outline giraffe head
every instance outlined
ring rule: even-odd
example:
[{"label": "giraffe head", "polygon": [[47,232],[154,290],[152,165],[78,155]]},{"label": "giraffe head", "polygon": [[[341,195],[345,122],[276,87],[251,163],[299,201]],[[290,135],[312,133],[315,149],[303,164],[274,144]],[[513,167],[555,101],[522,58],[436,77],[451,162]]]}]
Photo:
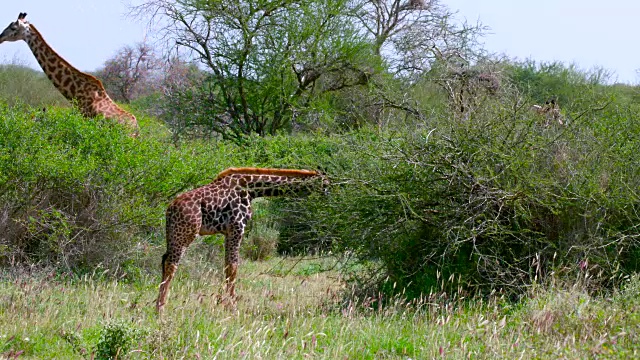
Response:
[{"label": "giraffe head", "polygon": [[315,176],[311,178],[302,180],[295,192],[297,195],[307,196],[313,193],[316,193],[324,195],[328,195],[331,184],[329,177],[322,171],[316,169]]},{"label": "giraffe head", "polygon": [[0,44],[6,41],[12,42],[26,39],[29,33],[29,23],[25,20],[27,13],[20,13],[17,20],[15,22],[11,22],[7,28],[0,34]]},{"label": "giraffe head", "polygon": [[319,170],[320,171],[317,171],[319,179],[320,179],[320,189],[323,194],[326,195],[329,193],[329,189],[331,185],[330,179],[329,178],[327,174],[323,171]]}]

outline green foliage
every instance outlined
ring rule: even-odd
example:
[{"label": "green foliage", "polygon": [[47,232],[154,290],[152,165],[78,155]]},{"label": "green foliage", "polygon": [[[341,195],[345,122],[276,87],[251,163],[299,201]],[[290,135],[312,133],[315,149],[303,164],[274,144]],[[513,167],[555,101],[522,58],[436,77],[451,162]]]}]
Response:
[{"label": "green foliage", "polygon": [[[249,138],[245,148],[226,143],[193,142],[178,148],[169,144],[166,130],[155,120],[139,116],[143,128],[141,138],[131,139],[120,126],[105,120],[87,120],[74,110],[50,109],[46,113],[24,106],[11,109],[5,105],[0,108],[0,213],[8,215],[0,217],[0,228],[3,234],[0,258],[1,264],[22,263],[52,265],[66,271],[90,271],[100,262],[107,268],[125,270],[135,277],[141,276],[131,263],[149,242],[163,242],[164,209],[177,194],[207,183],[219,172],[228,167],[253,166],[316,169],[319,161],[330,156],[330,143],[325,140],[308,137],[291,138],[281,135],[270,139]],[[266,256],[278,235],[272,225],[260,224],[255,227],[255,240],[264,243],[255,248],[264,249],[258,256]]]},{"label": "green foliage", "polygon": [[[330,244],[332,250],[346,255],[365,267],[352,280],[371,291],[402,292],[409,298],[445,290],[443,283],[454,277],[459,282],[448,290],[459,291],[458,285],[467,290],[491,291],[497,289],[514,294],[521,293],[527,285],[555,271],[573,274],[583,271],[598,272],[599,282],[592,281],[593,290],[616,284],[619,274],[637,271],[638,228],[637,193],[639,167],[636,148],[640,131],[633,106],[618,101],[598,110],[586,109],[567,127],[543,127],[536,115],[509,103],[509,98],[499,98],[487,103],[467,121],[458,121],[449,117],[433,118],[423,128],[382,132],[359,131],[345,138],[329,162],[335,182],[326,199],[311,198],[289,212],[288,223],[303,224],[316,243]],[[596,91],[589,100],[583,93],[581,101],[595,103],[602,98]],[[287,230],[280,230],[287,240],[290,236]],[[314,242],[307,242],[306,247],[314,247]]]},{"label": "green foliage", "polygon": [[254,261],[267,259],[274,255],[279,237],[279,233],[268,211],[268,205],[265,200],[257,199],[252,202],[252,221],[248,229],[245,233],[245,237],[242,244],[241,251],[244,257]]},{"label": "green foliage", "polygon": [[0,100],[12,106],[18,104],[25,104],[42,109],[44,107],[68,105],[67,101],[53,85],[44,73],[32,69],[14,62],[13,64],[6,64],[0,65]]},{"label": "green foliage", "polygon": [[5,250],[0,256],[3,261],[25,261],[59,265],[67,269],[90,266],[99,262],[118,263],[135,243],[132,237],[160,227],[166,200],[188,187],[195,177],[202,179],[208,169],[195,162],[185,162],[183,155],[159,142],[128,137],[121,127],[108,121],[86,119],[74,111],[52,109],[43,114],[28,107],[12,110],[3,104],[0,108],[0,190],[0,206],[7,217],[0,222],[5,238]]},{"label": "green foliage", "polygon": [[145,335],[145,332],[133,326],[129,323],[120,321],[114,321],[106,324],[101,328],[98,342],[96,345],[96,359],[101,360],[111,360],[126,357],[131,347],[138,343]]},{"label": "green foliage", "polygon": [[566,65],[560,62],[538,63],[532,60],[521,62],[513,62],[507,66],[510,79],[520,92],[531,98],[536,104],[542,104],[554,96],[562,109],[566,108],[575,112],[579,112],[597,104],[597,100],[605,100],[610,89],[605,87],[611,76],[606,70],[598,68],[588,71],[582,70],[574,65]]}]

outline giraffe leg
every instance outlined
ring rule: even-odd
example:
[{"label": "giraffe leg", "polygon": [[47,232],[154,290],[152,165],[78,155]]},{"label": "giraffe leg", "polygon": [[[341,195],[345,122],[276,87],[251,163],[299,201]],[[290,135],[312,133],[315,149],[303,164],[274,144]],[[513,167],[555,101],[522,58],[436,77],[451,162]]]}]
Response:
[{"label": "giraffe leg", "polygon": [[189,221],[192,219],[200,219],[199,212],[195,216],[190,218],[184,215],[184,209],[179,208],[175,203],[167,211],[167,226],[166,230],[167,250],[162,259],[162,280],[159,287],[159,292],[156,304],[157,313],[161,313],[165,305],[169,290],[169,286],[175,274],[180,260],[186,249],[192,242],[200,231],[200,223]]},{"label": "giraffe leg", "polygon": [[162,312],[166,302],[166,298],[168,294],[169,285],[177,269],[177,264],[170,263],[167,261],[168,253],[165,253],[162,258],[162,282],[160,283],[159,294],[156,303],[156,309],[158,313]]},{"label": "giraffe leg", "polygon": [[226,290],[229,296],[234,300],[236,299],[235,286],[237,275],[239,260],[239,250],[245,226],[244,222],[239,224],[235,225],[225,238],[225,276]]},{"label": "giraffe leg", "polygon": [[237,278],[237,273],[238,263],[232,264],[225,264],[225,274],[226,290],[228,294],[232,299],[236,299],[235,286],[235,282]]},{"label": "giraffe leg", "polygon": [[[162,281],[159,288],[159,294],[156,303],[156,309],[158,313],[161,313],[164,307],[169,290],[169,285],[173,278],[178,267],[178,264],[187,247],[187,246],[180,245],[178,246],[174,246],[169,248],[162,258]],[[194,234],[190,239],[196,238]]]}]

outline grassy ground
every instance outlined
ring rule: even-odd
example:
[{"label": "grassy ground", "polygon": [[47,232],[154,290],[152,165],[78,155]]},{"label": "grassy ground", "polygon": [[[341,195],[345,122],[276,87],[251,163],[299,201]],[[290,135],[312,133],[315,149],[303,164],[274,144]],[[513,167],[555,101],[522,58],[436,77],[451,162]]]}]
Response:
[{"label": "grassy ground", "polygon": [[515,305],[500,300],[459,302],[427,301],[409,307],[398,302],[383,309],[365,304],[343,304],[339,292],[343,286],[331,259],[289,259],[275,258],[265,262],[246,262],[241,265],[239,291],[241,297],[235,311],[216,302],[222,288],[218,256],[207,256],[204,245],[199,245],[186,260],[173,284],[164,316],[159,320],[153,309],[159,275],[144,275],[133,281],[106,280],[99,270],[80,279],[70,279],[60,275],[26,274],[6,276],[0,282],[0,353],[5,358],[108,358],[117,354],[117,358],[190,359],[271,359],[292,358],[342,359],[507,358],[627,358],[640,356],[640,280],[631,278],[626,289],[609,297],[590,297],[576,286],[563,289],[559,287],[533,290],[530,299]]}]

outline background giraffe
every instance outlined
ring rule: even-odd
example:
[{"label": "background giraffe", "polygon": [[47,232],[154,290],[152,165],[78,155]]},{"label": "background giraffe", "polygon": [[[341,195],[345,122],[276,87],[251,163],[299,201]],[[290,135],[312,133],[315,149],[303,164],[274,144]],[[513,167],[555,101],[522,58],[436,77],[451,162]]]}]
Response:
[{"label": "background giraffe", "polygon": [[130,127],[134,131],[133,136],[138,136],[138,124],[134,115],[122,109],[112,101],[106,92],[100,80],[93,76],[82,72],[75,68],[53,50],[46,42],[36,28],[25,20],[27,13],[20,13],[17,20],[11,23],[0,35],[0,44],[6,41],[16,41],[23,40],[27,43],[39,64],[47,76],[64,97],[78,106],[82,114],[87,117],[94,117],[101,114],[106,118],[115,120]]},{"label": "background giraffe", "polygon": [[554,97],[545,102],[543,106],[535,104],[530,109],[538,114],[544,116],[545,120],[544,126],[547,127],[554,121],[557,121],[559,125],[565,125],[560,109]]},{"label": "background giraffe", "polygon": [[166,232],[167,250],[162,259],[162,279],[156,305],[157,311],[161,312],[165,304],[169,286],[182,256],[187,248],[198,235],[225,234],[225,279],[227,291],[231,298],[235,299],[235,287],[239,258],[239,249],[246,225],[251,216],[251,200],[258,197],[284,195],[291,191],[299,194],[327,185],[327,179],[317,171],[286,169],[239,168],[229,168],[221,173],[209,184],[179,195],[168,207],[166,214]]}]

